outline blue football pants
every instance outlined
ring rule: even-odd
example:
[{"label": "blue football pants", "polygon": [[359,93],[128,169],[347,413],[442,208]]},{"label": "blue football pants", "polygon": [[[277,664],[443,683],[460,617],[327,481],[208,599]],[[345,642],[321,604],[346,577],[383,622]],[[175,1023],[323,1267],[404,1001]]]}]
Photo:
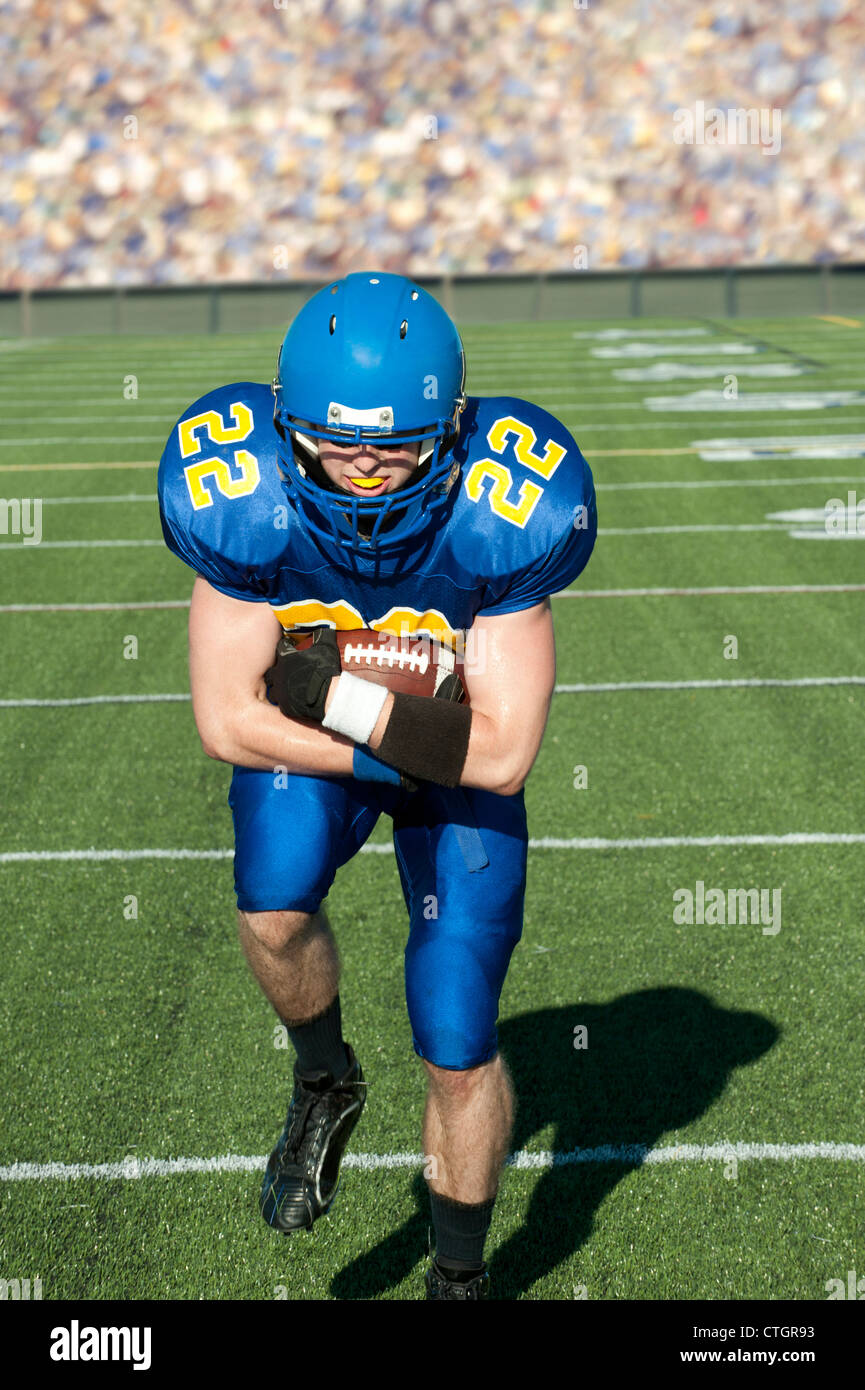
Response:
[{"label": "blue football pants", "polygon": [[406,996],[415,1052],[436,1066],[461,1070],[484,1063],[496,1055],[498,1002],[511,955],[521,935],[526,877],[527,833],[523,792],[508,797],[472,788],[446,789],[427,782],[412,794],[385,783],[278,773],[235,767],[229,795],[235,830],[235,886],[239,909],[248,912],[283,910],[315,912],[328,894],[338,869],[362,849],[382,812],[392,816],[394,848],[410,925],[405,954]]}]

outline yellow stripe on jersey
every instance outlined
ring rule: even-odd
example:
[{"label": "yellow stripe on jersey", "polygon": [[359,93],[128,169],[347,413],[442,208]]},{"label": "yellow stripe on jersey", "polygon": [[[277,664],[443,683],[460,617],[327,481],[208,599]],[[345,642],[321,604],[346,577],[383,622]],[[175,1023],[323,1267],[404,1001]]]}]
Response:
[{"label": "yellow stripe on jersey", "polygon": [[426,634],[454,650],[463,642],[463,634],[452,627],[441,611],[432,609],[420,610],[404,606],[390,608],[385,614],[366,623],[361,613],[348,601],[341,600],[328,604],[312,599],[274,606],[273,610],[286,631],[325,625],[338,630],[353,630],[367,627],[376,631],[392,633],[397,636]]},{"label": "yellow stripe on jersey", "polygon": [[362,628],[366,625],[361,614],[353,605],[343,600],[338,600],[333,604],[326,604],[314,599],[308,599],[274,607],[274,611],[286,631],[299,627],[309,627],[325,625],[340,630],[350,630]]},{"label": "yellow stripe on jersey", "polygon": [[370,627],[378,631],[390,632],[400,636],[424,633],[443,644],[455,649],[462,640],[462,633],[454,630],[440,611],[430,609],[422,611],[407,607],[392,607],[382,617],[371,621]]}]

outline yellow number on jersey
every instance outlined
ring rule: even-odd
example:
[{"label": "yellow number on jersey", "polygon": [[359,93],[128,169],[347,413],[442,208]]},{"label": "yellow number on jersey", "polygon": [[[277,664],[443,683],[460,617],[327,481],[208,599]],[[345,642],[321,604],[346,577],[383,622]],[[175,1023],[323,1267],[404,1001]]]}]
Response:
[{"label": "yellow number on jersey", "polygon": [[529,480],[524,481],[520,487],[517,502],[509,500],[507,495],[513,484],[512,472],[502,463],[489,459],[482,459],[475,462],[468,471],[465,482],[466,492],[472,501],[479,502],[484,490],[484,482],[488,478],[493,481],[487,495],[492,511],[505,520],[523,529],[543,493],[542,488]]},{"label": "yellow number on jersey", "polygon": [[513,417],[501,417],[494,422],[487,435],[489,445],[497,453],[503,453],[507,446],[507,435],[516,434],[517,438],[513,446],[515,455],[519,462],[548,481],[568,451],[564,447],[550,439],[546,442],[544,456],[540,457],[531,451],[537,442],[537,435],[531,427]]},{"label": "yellow number on jersey", "polygon": [[[470,499],[476,502],[483,496],[485,480],[489,480],[491,484],[487,493],[489,504],[494,514],[521,528],[525,527],[543,493],[543,488],[529,479],[521,484],[515,501],[508,495],[513,485],[511,470],[503,463],[486,458],[475,462],[468,471],[465,482],[466,491]],[[566,448],[548,438],[543,456],[533,452],[538,437],[531,426],[511,416],[497,418],[487,433],[488,445],[498,454],[504,453],[508,446],[509,436],[514,435],[513,449],[516,459],[525,467],[548,481],[565,456]]]},{"label": "yellow number on jersey", "polygon": [[205,459],[186,467],[184,471],[192,505],[196,510],[213,505],[213,496],[205,485],[205,478],[211,478],[220,493],[230,499],[251,494],[258,485],[260,478],[257,458],[245,450],[237,450],[234,454],[235,465],[240,469],[240,478],[233,478],[228,463],[221,459]]},{"label": "yellow number on jersey", "polygon": [[[260,478],[257,458],[245,449],[234,450],[234,462],[240,477],[233,477],[229,464],[222,458],[203,459],[186,467],[184,473],[192,505],[196,510],[211,506],[213,502],[213,494],[205,485],[205,479],[210,478],[220,493],[230,499],[251,494],[258,485]],[[240,402],[230,404],[229,413],[235,423],[229,426],[216,411],[210,410],[183,421],[177,427],[182,458],[201,452],[202,443],[195,435],[196,430],[203,427],[211,441],[218,444],[239,443],[253,431],[253,416],[249,408]]]},{"label": "yellow number on jersey", "polygon": [[238,443],[247,438],[253,428],[253,417],[249,408],[241,403],[232,403],[229,408],[229,412],[235,423],[229,427],[215,410],[210,410],[185,420],[178,425],[178,431],[181,455],[184,459],[201,451],[202,443],[194,436],[197,429],[204,427],[211,441],[220,444]]}]

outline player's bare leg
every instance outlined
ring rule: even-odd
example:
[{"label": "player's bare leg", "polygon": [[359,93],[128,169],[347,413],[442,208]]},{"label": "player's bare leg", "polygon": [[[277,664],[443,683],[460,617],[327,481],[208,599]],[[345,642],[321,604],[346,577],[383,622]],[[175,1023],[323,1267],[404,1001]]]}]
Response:
[{"label": "player's bare leg", "polygon": [[466,1071],[456,1071],[437,1067],[425,1061],[429,1084],[423,1130],[424,1159],[434,1159],[428,1186],[440,1195],[465,1204],[479,1204],[495,1198],[501,1170],[507,1155],[514,1115],[514,1096],[510,1077],[500,1053],[489,1062]]},{"label": "player's bare leg", "polygon": [[480,1299],[489,1297],[489,1279],[483,1259],[483,1248],[490,1225],[501,1169],[507,1154],[514,1113],[514,1096],[509,1074],[500,1054],[486,1064],[462,1071],[443,1069],[425,1061],[429,1084],[423,1131],[423,1139],[437,1255],[426,1275],[427,1299]]},{"label": "player's bare leg", "polygon": [[269,1225],[284,1233],[309,1227],[328,1210],[337,1192],[341,1157],[366,1100],[363,1073],[350,1047],[342,1041],[339,998],[339,955],[325,912],[311,913],[287,911],[238,913],[238,930],[244,954],[262,990],[286,1026],[297,1053],[294,1076],[295,1084],[286,1124],[267,1165],[260,1200],[262,1215]]},{"label": "player's bare leg", "polygon": [[339,959],[336,945],[326,914],[320,909],[314,913],[290,911],[238,912],[238,928],[241,945],[248,963],[261,988],[281,1019],[289,1026],[303,1023],[323,1013],[335,998],[339,984]]}]

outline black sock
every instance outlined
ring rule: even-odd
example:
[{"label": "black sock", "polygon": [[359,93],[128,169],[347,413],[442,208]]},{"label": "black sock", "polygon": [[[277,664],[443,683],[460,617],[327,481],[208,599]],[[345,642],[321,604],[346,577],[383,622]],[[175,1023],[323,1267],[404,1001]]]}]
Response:
[{"label": "black sock", "polygon": [[490,1227],[495,1198],[479,1204],[466,1204],[440,1195],[429,1189],[436,1246],[436,1260],[446,1273],[469,1277],[483,1268],[483,1247]]},{"label": "black sock", "polygon": [[342,1078],[348,1068],[349,1061],[342,1038],[340,1000],[338,992],[329,1007],[319,1016],[298,1026],[285,1026],[297,1053],[298,1071],[305,1072],[327,1071],[336,1079]]}]

